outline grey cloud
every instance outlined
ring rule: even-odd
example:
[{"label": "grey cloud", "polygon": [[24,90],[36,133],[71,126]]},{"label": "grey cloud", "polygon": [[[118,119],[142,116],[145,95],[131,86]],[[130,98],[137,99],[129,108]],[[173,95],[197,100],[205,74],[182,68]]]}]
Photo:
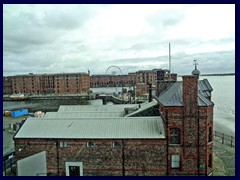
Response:
[{"label": "grey cloud", "polygon": [[160,42],[153,42],[149,43],[140,43],[134,44],[127,50],[147,50],[145,49],[150,50],[154,50],[159,49],[162,45],[162,43]]},{"label": "grey cloud", "polygon": [[161,10],[146,17],[146,21],[147,20],[149,24],[151,24],[155,26],[157,24],[164,26],[164,27],[171,26],[178,24],[184,17],[184,13],[179,11],[175,11],[173,12],[169,10]]},{"label": "grey cloud", "polygon": [[90,18],[94,15],[94,12],[93,12],[85,7],[84,5],[79,6],[77,5],[76,5],[70,9],[63,9],[60,7],[55,10],[57,11],[48,11],[46,12],[44,17],[43,20],[47,26],[56,29],[54,28],[58,28],[66,30],[71,30],[77,28],[82,25]]},{"label": "grey cloud", "polygon": [[194,68],[193,64],[193,60],[196,59],[198,60],[198,68],[201,72],[202,74],[205,73],[220,73],[235,72],[235,52],[233,51],[225,51],[221,52],[214,52],[208,53],[190,54],[192,55],[186,54],[186,56],[185,57],[181,56],[177,56],[177,54],[173,54],[173,56],[172,65],[175,71],[179,74],[189,74]]},{"label": "grey cloud", "polygon": [[61,8],[53,10],[48,10],[41,16],[37,15],[33,8],[31,9],[31,6],[27,7],[31,10],[25,12],[26,11],[21,11],[17,13],[14,13],[14,8],[18,8],[14,6],[11,10],[7,8],[4,9],[4,13],[5,12],[3,21],[4,21],[3,33],[4,41],[4,51],[12,52],[18,54],[33,50],[35,46],[44,45],[52,43],[63,36],[65,32],[78,27],[82,25],[89,18],[95,14],[90,10],[84,9],[84,6],[77,6],[71,11],[68,9],[62,10]]}]

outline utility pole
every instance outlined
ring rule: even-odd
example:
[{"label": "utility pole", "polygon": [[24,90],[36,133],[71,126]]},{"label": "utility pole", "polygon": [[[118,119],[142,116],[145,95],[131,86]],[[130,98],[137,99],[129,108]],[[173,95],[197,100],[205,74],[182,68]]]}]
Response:
[{"label": "utility pole", "polygon": [[171,79],[171,44],[169,42],[169,79]]}]

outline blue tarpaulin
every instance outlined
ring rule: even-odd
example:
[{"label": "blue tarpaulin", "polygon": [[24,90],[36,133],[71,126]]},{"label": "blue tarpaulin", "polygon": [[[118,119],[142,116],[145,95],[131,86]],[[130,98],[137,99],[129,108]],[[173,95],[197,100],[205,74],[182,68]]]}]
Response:
[{"label": "blue tarpaulin", "polygon": [[28,109],[23,109],[19,110],[11,111],[11,117],[13,117],[13,118],[22,116],[26,114],[28,114]]}]

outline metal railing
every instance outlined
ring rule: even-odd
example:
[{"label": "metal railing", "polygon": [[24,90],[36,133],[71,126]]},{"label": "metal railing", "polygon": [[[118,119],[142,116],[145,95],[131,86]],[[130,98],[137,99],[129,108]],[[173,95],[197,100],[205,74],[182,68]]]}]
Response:
[{"label": "metal railing", "polygon": [[15,173],[13,167],[15,164],[16,166],[16,161],[15,157],[14,157],[7,159],[3,161],[3,171],[5,175],[6,176],[9,172],[10,169],[10,173]]},{"label": "metal railing", "polygon": [[221,144],[225,144],[232,147],[235,147],[235,138],[236,137],[232,136],[216,131],[214,131],[214,140],[223,143]]}]

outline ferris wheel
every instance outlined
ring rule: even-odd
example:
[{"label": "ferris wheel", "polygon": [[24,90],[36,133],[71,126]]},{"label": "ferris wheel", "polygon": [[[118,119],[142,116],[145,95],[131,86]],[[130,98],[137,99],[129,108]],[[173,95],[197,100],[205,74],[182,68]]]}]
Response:
[{"label": "ferris wheel", "polygon": [[122,71],[121,70],[118,66],[113,65],[109,67],[108,67],[106,71],[106,74],[109,75],[122,75]]}]

